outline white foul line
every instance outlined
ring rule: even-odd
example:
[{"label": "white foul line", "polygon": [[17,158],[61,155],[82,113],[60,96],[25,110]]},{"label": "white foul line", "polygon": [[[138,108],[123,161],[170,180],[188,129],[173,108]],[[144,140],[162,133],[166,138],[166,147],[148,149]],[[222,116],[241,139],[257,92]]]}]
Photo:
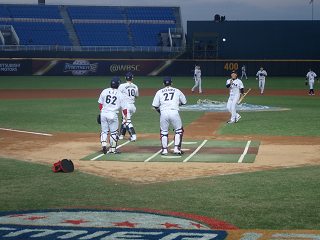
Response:
[{"label": "white foul line", "polygon": [[[106,154],[101,154],[97,156],[89,160],[93,161],[105,155]],[[118,146],[117,146],[116,150],[117,149],[129,143],[131,141],[128,141]]]},{"label": "white foul line", "polygon": [[[150,157],[143,162],[148,162],[149,161],[156,156],[162,151],[162,149],[160,150]],[[173,141],[169,143],[168,146],[168,147],[174,143],[174,141]]]},{"label": "white foul line", "polygon": [[4,128],[0,128],[0,130],[10,131],[14,132],[25,133],[39,135],[50,136],[54,136],[51,134],[44,133],[34,132],[24,131],[20,130],[10,129]]},{"label": "white foul line", "polygon": [[241,163],[243,160],[245,156],[246,155],[250,145],[251,141],[248,141],[245,148],[243,153],[240,157],[238,161],[238,163]]},{"label": "white foul line", "polygon": [[202,144],[191,154],[182,162],[186,162],[198,152],[201,148],[207,141],[208,140],[204,140]]}]

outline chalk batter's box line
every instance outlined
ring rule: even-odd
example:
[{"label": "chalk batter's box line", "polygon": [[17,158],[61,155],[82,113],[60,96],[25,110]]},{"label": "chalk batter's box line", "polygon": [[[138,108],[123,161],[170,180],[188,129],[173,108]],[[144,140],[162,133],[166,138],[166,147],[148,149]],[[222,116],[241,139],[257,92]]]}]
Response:
[{"label": "chalk batter's box line", "polygon": [[[239,162],[240,158],[242,163],[247,163],[254,162],[260,143],[260,141],[243,141],[223,140],[208,140],[201,148],[226,148],[226,152],[227,150],[227,148],[241,148],[244,150],[242,154],[228,154],[227,152],[221,154],[201,154],[201,149],[200,149],[199,153],[196,153],[190,158],[193,152],[187,152],[190,147],[194,148],[199,146],[205,141],[197,140],[191,140],[183,141],[182,145],[182,149],[186,149],[186,153],[182,155],[176,155],[171,153],[174,147],[169,147],[169,153],[167,156],[163,156],[160,154],[154,154],[157,152],[156,149],[161,149],[161,146],[158,140],[146,139],[142,139],[135,142],[130,142],[122,145],[142,147],[148,148],[148,146],[153,148],[154,152],[143,153],[133,152],[123,152],[123,150],[121,154],[103,154],[99,151],[83,158],[80,160],[89,160],[93,159],[96,161],[119,161],[142,162],[147,159],[151,162],[182,162],[187,159],[188,162]],[[154,156],[150,158],[153,154]]]}]

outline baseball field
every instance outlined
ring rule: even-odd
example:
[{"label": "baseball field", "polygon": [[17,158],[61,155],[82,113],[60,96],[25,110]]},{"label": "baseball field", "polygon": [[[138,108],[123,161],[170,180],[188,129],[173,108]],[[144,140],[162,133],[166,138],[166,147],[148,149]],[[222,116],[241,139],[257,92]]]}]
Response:
[{"label": "baseball field", "polygon": [[[249,111],[239,112],[243,118],[236,124],[226,124],[230,117],[229,112],[191,111],[179,111],[185,129],[182,146],[187,151],[181,159],[169,154],[165,159],[157,154],[161,147],[159,137],[159,114],[150,106],[157,89],[162,88],[162,77],[135,77],[133,81],[139,88],[140,96],[136,101],[137,112],[131,118],[139,139],[133,143],[121,139],[118,144],[123,152],[119,155],[107,154],[101,157],[100,127],[95,118],[99,114],[98,97],[102,90],[110,86],[111,77],[45,77],[23,76],[18,77],[0,77],[0,217],[7,213],[51,209],[81,208],[96,209],[147,209],[151,211],[170,211],[217,219],[229,224],[242,231],[260,232],[250,238],[242,232],[238,235],[229,234],[228,239],[271,239],[273,231],[308,234],[298,238],[294,235],[291,239],[309,239],[320,235],[320,140],[319,109],[320,84],[315,83],[315,96],[308,96],[309,86],[304,85],[304,77],[267,77],[264,95],[260,94],[257,81],[251,76],[244,81],[245,90],[252,88],[243,103],[281,108],[276,111]],[[172,85],[182,90],[187,98],[187,105],[195,105],[200,98],[226,102],[229,95],[225,83],[228,77],[202,77],[203,94],[191,93],[191,88],[194,84],[192,77],[175,77]],[[51,166],[58,161],[67,158],[73,161],[75,169],[73,173],[54,173]],[[175,133],[170,131],[170,143]]]}]

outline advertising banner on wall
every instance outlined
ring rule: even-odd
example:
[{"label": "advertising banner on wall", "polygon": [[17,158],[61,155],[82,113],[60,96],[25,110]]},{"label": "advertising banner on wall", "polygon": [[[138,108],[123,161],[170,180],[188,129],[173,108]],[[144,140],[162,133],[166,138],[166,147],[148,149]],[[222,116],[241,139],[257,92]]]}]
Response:
[{"label": "advertising banner on wall", "polygon": [[320,69],[320,60],[195,60],[179,59],[175,60],[161,59],[109,59],[54,59],[32,59],[28,60],[10,59],[0,59],[0,75],[8,76],[13,75],[21,76],[25,75],[44,76],[119,76],[117,77],[125,76],[126,72],[131,72],[136,76],[193,76],[193,71],[197,63],[201,66],[202,76],[229,76],[232,70],[238,71],[239,78],[241,75],[241,69],[245,65],[247,76],[255,76],[261,65],[267,71],[269,76],[304,76],[308,72],[309,68]]},{"label": "advertising banner on wall", "polygon": [[59,76],[63,75],[68,76],[119,76],[125,75],[127,72],[131,72],[135,75],[148,75],[164,61],[158,60],[86,60],[80,59],[78,60],[33,60],[32,70],[34,75],[41,76],[53,76],[57,75]]},{"label": "advertising banner on wall", "polygon": [[31,67],[32,65],[32,61],[30,60],[0,60],[0,75],[7,76],[16,76],[27,75],[31,75],[32,71]]}]

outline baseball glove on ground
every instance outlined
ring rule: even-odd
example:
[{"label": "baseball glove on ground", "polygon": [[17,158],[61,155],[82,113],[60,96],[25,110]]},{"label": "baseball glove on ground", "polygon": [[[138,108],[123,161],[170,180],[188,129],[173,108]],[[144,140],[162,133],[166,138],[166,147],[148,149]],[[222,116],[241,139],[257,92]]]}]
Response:
[{"label": "baseball glove on ground", "polygon": [[306,80],[305,83],[306,87],[308,84],[308,82]]},{"label": "baseball glove on ground", "polygon": [[97,117],[97,123],[100,124],[101,124],[101,117],[100,113]]}]

